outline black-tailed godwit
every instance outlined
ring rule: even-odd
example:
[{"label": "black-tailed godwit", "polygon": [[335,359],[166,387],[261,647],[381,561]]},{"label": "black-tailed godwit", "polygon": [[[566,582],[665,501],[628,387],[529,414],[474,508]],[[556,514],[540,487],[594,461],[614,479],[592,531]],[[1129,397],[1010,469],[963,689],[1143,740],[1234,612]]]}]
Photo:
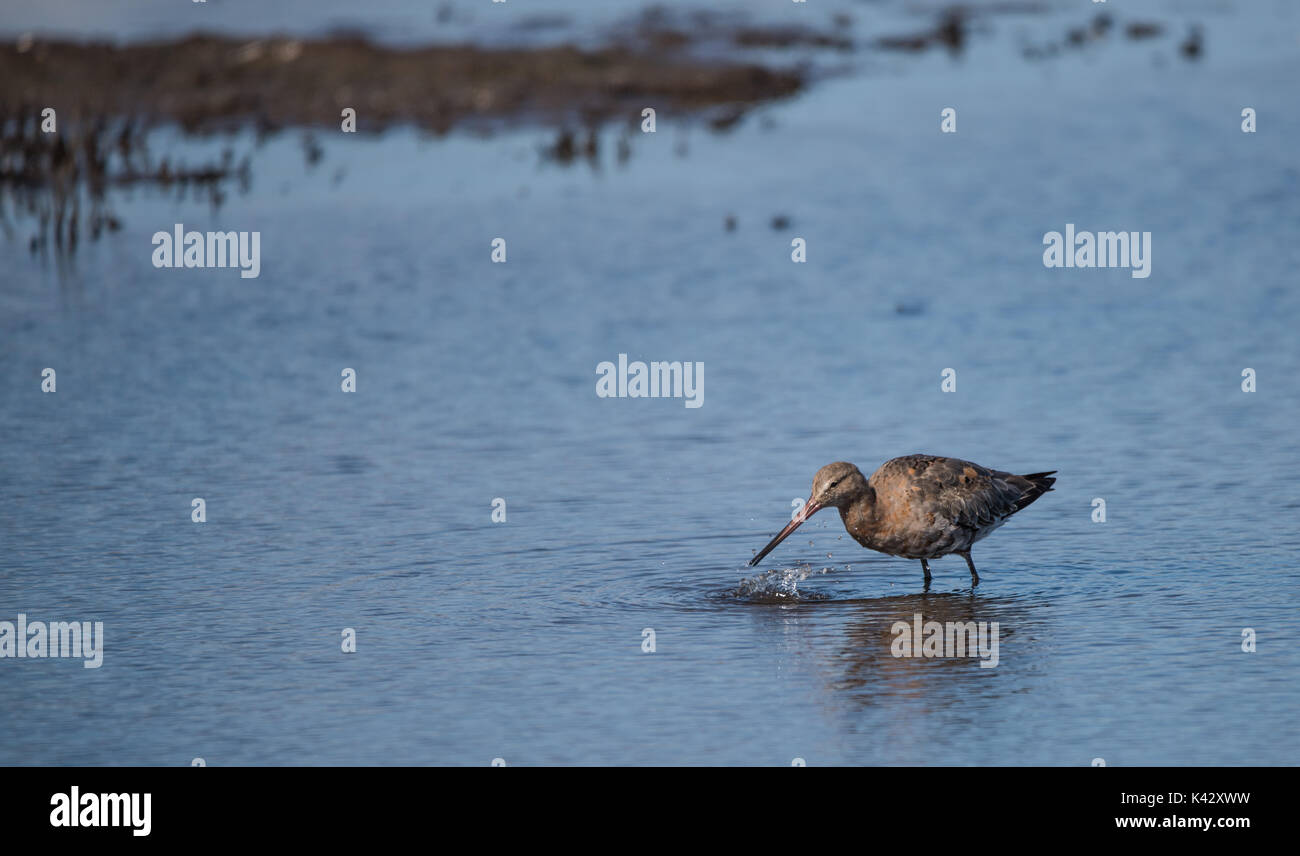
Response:
[{"label": "black-tailed godwit", "polygon": [[966,559],[974,585],[980,581],[970,553],[970,547],[1003,524],[1009,517],[1052,489],[1054,471],[1022,475],[993,470],[960,459],[916,454],[888,460],[868,480],[852,463],[836,462],[824,466],[815,474],[810,498],[792,520],[748,564],[755,565],[812,515],[826,507],[837,507],[848,533],[864,547],[891,555],[921,560],[927,586],[932,578],[927,560],[955,553]]}]

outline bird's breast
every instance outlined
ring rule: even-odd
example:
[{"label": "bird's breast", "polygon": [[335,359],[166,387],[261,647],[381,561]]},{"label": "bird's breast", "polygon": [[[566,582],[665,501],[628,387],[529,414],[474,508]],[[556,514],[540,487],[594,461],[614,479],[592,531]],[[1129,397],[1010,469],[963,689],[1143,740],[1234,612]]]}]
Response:
[{"label": "bird's breast", "polygon": [[846,530],[862,546],[882,553],[909,558],[934,558],[965,547],[963,532],[950,521],[919,504],[903,500],[894,501],[886,494],[868,507],[852,507],[841,511]]}]

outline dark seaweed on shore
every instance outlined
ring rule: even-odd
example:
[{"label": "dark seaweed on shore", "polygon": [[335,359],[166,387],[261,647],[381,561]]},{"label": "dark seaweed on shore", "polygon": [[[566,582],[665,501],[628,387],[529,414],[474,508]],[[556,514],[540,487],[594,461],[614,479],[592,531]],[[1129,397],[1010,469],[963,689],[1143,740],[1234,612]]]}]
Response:
[{"label": "dark seaweed on shore", "polygon": [[219,131],[252,123],[269,130],[289,126],[338,127],[343,108],[355,108],[359,130],[380,130],[394,123],[412,123],[442,134],[463,122],[514,119],[607,118],[649,105],[684,111],[785,97],[798,92],[805,81],[801,71],[772,69],[756,64],[664,56],[617,47],[586,51],[571,46],[519,49],[445,45],[408,49],[384,47],[353,36],[317,41],[281,39],[245,40],[199,34],[179,41],[120,46],[40,41],[23,52],[11,45],[0,46],[0,78],[27,103],[68,106],[109,116],[140,116],[150,123],[173,122],[189,132]]},{"label": "dark seaweed on shore", "polygon": [[[273,37],[252,39],[200,34],[181,39],[124,45],[43,40],[28,36],[0,48],[0,227],[12,238],[16,219],[32,219],[38,224],[29,246],[72,252],[83,235],[93,240],[121,226],[107,202],[110,188],[140,185],[199,196],[219,206],[233,182],[246,191],[251,179],[250,162],[225,151],[219,161],[192,167],[151,158],[145,140],[152,129],[166,124],[193,136],[253,129],[259,141],[289,127],[304,128],[303,155],[311,166],[325,157],[316,133],[339,130],[345,109],[355,110],[356,131],[377,132],[401,122],[441,135],[460,125],[485,134],[502,124],[541,123],[558,128],[554,142],[540,152],[549,162],[599,164],[600,128],[611,121],[623,124],[614,155],[626,162],[644,107],[700,123],[716,133],[729,133],[758,105],[787,98],[803,91],[814,75],[807,53],[854,51],[851,16],[838,13],[825,31],[805,25],[761,26],[711,9],[680,13],[654,6],[611,34],[605,47],[584,50],[570,45],[518,48],[438,45],[410,48],[386,47],[352,32],[314,40]],[[879,51],[923,52],[938,46],[959,57],[970,41],[974,21],[993,15],[1040,13],[1046,8],[1033,0],[1010,0],[979,7],[952,5],[935,10],[929,27],[909,34],[879,37],[864,46]],[[1022,55],[1031,60],[1057,56],[1063,47],[1083,49],[1119,30],[1132,42],[1159,39],[1166,30],[1155,22],[1129,21],[1121,31],[1107,12],[1099,12],[1088,25],[1069,28],[1061,44],[1024,45]],[[805,61],[784,69],[749,61],[756,53],[771,59],[771,51],[801,51]],[[1196,26],[1177,49],[1193,61],[1203,53],[1202,31]],[[42,131],[41,110],[57,109],[58,132]]]},{"label": "dark seaweed on shore", "polygon": [[[805,85],[802,71],[772,69],[756,64],[664,55],[620,45],[585,52],[570,46],[525,49],[487,48],[459,45],[401,49],[379,46],[355,35],[310,41],[275,38],[251,40],[199,35],[175,41],[125,45],[26,39],[0,46],[0,77],[6,84],[0,110],[0,224],[12,235],[12,218],[29,217],[39,224],[30,246],[73,252],[84,231],[92,240],[120,225],[106,202],[112,186],[143,185],[201,193],[214,204],[221,204],[229,178],[249,183],[248,159],[236,166],[229,151],[220,162],[190,168],[150,159],[144,140],[149,129],[170,124],[191,135],[229,132],[252,127],[261,138],[289,127],[339,129],[344,108],[355,109],[357,130],[376,132],[396,123],[410,123],[441,135],[460,123],[488,130],[495,123],[533,120],[592,128],[615,117],[634,123],[646,105],[684,115],[703,114],[719,129],[730,126],[747,105],[793,95]],[[553,153],[560,163],[595,155],[594,130],[579,145],[563,130]],[[324,154],[312,135],[304,138],[304,157],[314,165]],[[55,108],[59,129],[51,134],[41,130],[41,110]]]},{"label": "dark seaweed on shore", "polygon": [[89,119],[55,114],[57,132],[42,131],[42,107],[30,104],[0,104],[0,227],[12,238],[19,218],[35,221],[38,230],[27,241],[32,252],[44,250],[52,243],[57,252],[73,253],[81,239],[97,240],[106,232],[116,232],[122,225],[108,202],[108,191],[114,187],[149,185],[184,196],[192,192],[216,206],[226,197],[222,186],[232,177],[246,190],[249,182],[249,159],[235,165],[232,151],[227,150],[219,163],[190,167],[163,159],[155,161],[147,150],[145,129],[138,120],[97,115]]}]

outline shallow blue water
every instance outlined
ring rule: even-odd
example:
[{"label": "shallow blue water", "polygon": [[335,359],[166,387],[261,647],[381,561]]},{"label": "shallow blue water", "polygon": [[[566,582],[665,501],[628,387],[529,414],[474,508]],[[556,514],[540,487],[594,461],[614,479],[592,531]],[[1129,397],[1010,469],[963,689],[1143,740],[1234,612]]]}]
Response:
[{"label": "shallow blue water", "polygon": [[[123,233],[81,248],[68,271],[27,251],[19,235],[0,244],[0,619],[104,621],[103,667],[53,660],[2,660],[0,763],[13,764],[489,764],[840,764],[1296,764],[1298,486],[1297,269],[1300,16],[1285,4],[1203,13],[1208,51],[1199,64],[1178,59],[1172,44],[1114,41],[1037,65],[1019,57],[1020,31],[1059,33],[1079,16],[998,17],[962,59],[856,54],[850,70],[718,137],[661,116],[658,134],[634,139],[630,162],[563,168],[538,159],[548,130],[432,140],[399,129],[378,140],[324,139],[325,161],[309,170],[293,137],[276,138],[255,155],[253,189],[218,209],[141,193],[119,202]],[[1057,488],[975,548],[984,582],[973,592],[961,558],[937,560],[932,591],[923,594],[919,564],[862,550],[825,511],[763,561],[758,597],[738,595],[749,558],[783,523],[821,464],[850,459],[866,470],[914,450],[953,455],[1017,472],[1059,469]],[[152,268],[150,235],[179,221],[193,229],[260,229],[262,274]],[[705,363],[704,404],[595,397],[595,365],[619,356]],[[1151,231],[1153,271],[1044,269],[1042,235],[1065,227]],[[999,622],[1000,661],[893,658],[890,627],[919,613],[929,620]],[[941,107],[959,108],[958,134],[937,132]],[[1241,107],[1259,110],[1260,133],[1240,133]],[[495,236],[508,238],[507,264],[488,261]],[[57,368],[58,392],[41,394],[40,370]],[[807,264],[789,261],[794,236],[808,240]],[[358,392],[339,391],[342,368],[358,370]],[[191,498],[207,500],[207,523],[190,522]],[[340,653],[343,627],[357,630],[358,652]],[[957,392],[940,392],[942,369],[957,370]],[[507,522],[491,522],[493,497],[507,500]],[[1242,628],[1257,631],[1258,651],[1241,652]],[[1241,391],[1242,368],[1256,369],[1258,391]],[[1106,500],[1107,522],[1092,522],[1094,497]]]}]

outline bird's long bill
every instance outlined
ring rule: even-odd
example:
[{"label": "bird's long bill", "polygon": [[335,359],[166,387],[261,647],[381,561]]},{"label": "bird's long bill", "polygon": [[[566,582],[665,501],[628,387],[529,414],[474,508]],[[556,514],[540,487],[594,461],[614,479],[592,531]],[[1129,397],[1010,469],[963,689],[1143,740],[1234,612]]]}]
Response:
[{"label": "bird's long bill", "polygon": [[761,560],[811,516],[823,507],[810,499],[784,529],[779,533],[748,563],[751,568]]}]

